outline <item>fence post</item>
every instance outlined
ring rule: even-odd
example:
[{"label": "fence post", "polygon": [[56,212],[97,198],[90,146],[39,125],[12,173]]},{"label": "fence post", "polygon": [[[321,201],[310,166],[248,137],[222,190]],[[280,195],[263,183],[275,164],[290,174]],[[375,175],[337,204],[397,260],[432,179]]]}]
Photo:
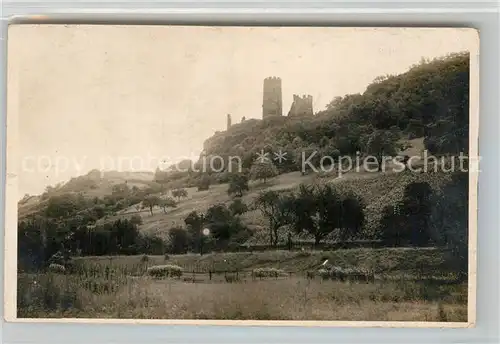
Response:
[{"label": "fence post", "polygon": [[212,270],[209,270],[209,280],[212,280]]}]

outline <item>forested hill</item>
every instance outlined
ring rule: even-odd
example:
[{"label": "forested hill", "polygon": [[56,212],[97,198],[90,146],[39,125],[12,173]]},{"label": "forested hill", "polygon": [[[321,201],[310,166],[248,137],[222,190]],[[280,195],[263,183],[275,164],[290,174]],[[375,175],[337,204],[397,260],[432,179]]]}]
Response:
[{"label": "forested hill", "polygon": [[353,94],[335,98],[328,104],[326,109],[317,113],[314,117],[301,119],[284,117],[280,117],[263,120],[252,119],[234,125],[227,131],[217,133],[205,141],[204,148],[207,155],[232,156],[242,156],[247,168],[255,158],[257,152],[284,150],[289,157],[294,155],[298,149],[306,148],[324,152],[329,155],[353,155],[358,151],[370,153],[369,141],[378,136],[390,141],[389,131],[396,134],[401,138],[425,137],[425,147],[434,153],[468,152],[469,52],[462,52],[428,61],[423,60],[420,64],[411,67],[406,73],[394,76],[390,75],[376,78],[363,94]]},{"label": "forested hill", "polygon": [[[53,261],[53,257],[72,254],[91,255],[197,252],[202,228],[209,228],[219,249],[229,250],[240,245],[270,243],[273,248],[283,238],[281,228],[294,225],[298,236],[292,240],[314,239],[316,244],[338,229],[347,230],[348,237],[363,240],[385,240],[386,245],[453,245],[466,253],[468,174],[423,173],[403,172],[353,173],[338,179],[336,173],[299,173],[298,154],[312,150],[331,157],[352,156],[359,152],[377,157],[399,154],[406,140],[423,145],[433,154],[445,155],[468,152],[469,53],[458,53],[430,61],[424,61],[404,74],[377,78],[363,93],[334,98],[326,109],[307,119],[295,119],[284,117],[245,121],[211,137],[204,144],[205,152],[210,155],[243,157],[243,173],[190,170],[186,172],[161,171],[123,175],[119,173],[103,174],[96,170],[55,188],[49,188],[39,197],[27,197],[19,202],[18,245],[20,264],[30,268],[43,266]],[[258,163],[255,159],[261,150],[286,153],[287,159],[278,164]],[[279,214],[280,210],[295,209],[293,215],[285,214],[282,221],[270,221],[267,205]],[[334,212],[319,212],[315,207],[322,204],[336,205]],[[335,219],[311,220],[318,214],[336,214]],[[303,229],[311,236],[302,239]],[[287,223],[290,218],[302,222]]]},{"label": "forested hill", "polygon": [[[276,166],[280,173],[291,172],[299,169],[297,159],[303,151],[317,151],[317,157],[324,156],[354,155],[357,151],[376,155],[383,151],[386,155],[399,153],[401,147],[400,143],[408,139],[424,137],[425,146],[432,154],[468,152],[469,52],[460,52],[412,66],[405,74],[378,77],[366,89],[364,93],[336,97],[328,104],[326,109],[318,112],[311,118],[292,118],[284,116],[263,120],[251,119],[234,125],[227,131],[217,133],[204,142],[205,153],[222,157],[239,156],[243,158],[243,167],[250,168],[259,151],[275,152],[282,150],[286,155],[286,160]],[[165,173],[157,170],[155,175],[140,176],[140,184],[130,184],[139,177],[124,177],[119,180],[103,174],[96,185],[93,175],[99,172],[95,170],[87,176],[74,178],[66,184],[48,188],[41,198],[27,195],[19,204],[20,215],[43,211],[42,201],[50,196],[71,192],[82,193],[91,197],[104,197],[112,194],[111,190],[115,184],[126,181],[129,185],[150,190],[169,189],[183,187],[195,187],[207,177],[210,183],[224,183],[228,181],[227,172],[203,174],[190,172]]]}]

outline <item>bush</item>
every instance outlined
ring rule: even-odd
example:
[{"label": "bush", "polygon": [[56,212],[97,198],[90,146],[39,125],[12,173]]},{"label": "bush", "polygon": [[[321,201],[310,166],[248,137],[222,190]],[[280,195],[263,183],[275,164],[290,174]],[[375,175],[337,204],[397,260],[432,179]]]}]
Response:
[{"label": "bush", "polygon": [[175,265],[160,265],[158,266],[153,266],[149,268],[148,267],[147,273],[151,276],[156,278],[171,277],[181,277],[184,270],[180,267]]},{"label": "bush", "polygon": [[188,233],[184,228],[180,227],[175,227],[170,229],[168,234],[169,240],[169,244],[168,248],[170,253],[175,254],[183,254],[187,252],[188,248],[189,241],[189,237]]},{"label": "bush", "polygon": [[248,207],[240,198],[236,198],[230,205],[229,208],[228,208],[233,215],[240,215],[245,213],[248,211]]},{"label": "bush", "polygon": [[286,275],[286,274],[283,270],[274,268],[258,268],[253,270],[253,275],[260,278],[267,277],[276,277],[276,278],[280,276]]},{"label": "bush", "polygon": [[324,269],[321,269],[317,271],[318,275],[323,279],[325,279],[325,280],[330,278],[330,272],[328,270]]},{"label": "bush", "polygon": [[198,191],[204,191],[209,189],[211,181],[209,176],[208,175],[204,175],[200,180],[198,183]]},{"label": "bush", "polygon": [[64,274],[66,271],[65,267],[63,265],[59,264],[56,264],[54,263],[49,265],[49,271],[55,273],[59,273]]}]

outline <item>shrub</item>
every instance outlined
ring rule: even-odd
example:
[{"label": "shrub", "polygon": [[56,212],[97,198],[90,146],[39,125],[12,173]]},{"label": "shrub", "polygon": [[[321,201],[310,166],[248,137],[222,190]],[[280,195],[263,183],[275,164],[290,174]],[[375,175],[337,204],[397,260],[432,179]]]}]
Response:
[{"label": "shrub", "polygon": [[228,208],[233,215],[240,215],[245,213],[248,211],[248,207],[240,198],[236,198],[230,205],[229,208]]},{"label": "shrub", "polygon": [[211,181],[209,176],[208,175],[204,175],[200,180],[197,186],[198,186],[198,191],[204,191],[209,189]]},{"label": "shrub", "polygon": [[253,270],[253,275],[256,277],[262,278],[269,277],[278,277],[286,274],[283,270],[274,268],[258,268]]},{"label": "shrub", "polygon": [[60,264],[56,264],[54,263],[49,265],[49,271],[52,272],[56,273],[60,273],[62,274],[66,272],[66,270],[64,266]]},{"label": "shrub", "polygon": [[319,269],[317,272],[320,277],[325,280],[330,278],[330,272],[328,270],[324,269]]},{"label": "shrub", "polygon": [[181,277],[184,270],[180,267],[175,265],[160,265],[158,266],[153,266],[149,268],[148,267],[147,273],[151,276],[156,278],[171,277]]},{"label": "shrub", "polygon": [[257,162],[252,165],[250,172],[250,175],[253,180],[262,180],[265,184],[267,180],[276,176],[279,174],[278,170],[275,165],[271,162]]},{"label": "shrub", "polygon": [[189,237],[188,233],[184,228],[180,227],[175,227],[170,229],[168,234],[169,240],[169,253],[176,254],[183,254],[187,252],[189,243]]},{"label": "shrub", "polygon": [[142,255],[140,259],[141,263],[146,263],[150,260],[149,259],[148,255],[144,255],[146,254]]}]

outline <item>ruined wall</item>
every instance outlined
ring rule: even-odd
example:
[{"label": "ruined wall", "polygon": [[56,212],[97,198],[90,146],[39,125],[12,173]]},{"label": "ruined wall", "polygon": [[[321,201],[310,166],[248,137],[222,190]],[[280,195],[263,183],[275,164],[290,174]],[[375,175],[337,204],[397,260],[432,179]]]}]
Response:
[{"label": "ruined wall", "polygon": [[313,107],[312,103],[313,99],[311,95],[304,95],[301,97],[298,95],[293,95],[293,102],[289,111],[288,116],[295,117],[302,117],[313,116]]},{"label": "ruined wall", "polygon": [[282,85],[281,78],[277,77],[269,77],[264,80],[263,91],[263,106],[262,104],[263,112],[263,119],[273,116],[282,116]]},{"label": "ruined wall", "polygon": [[227,130],[229,130],[230,126],[231,128],[232,122],[231,115],[229,114],[227,114]]}]

